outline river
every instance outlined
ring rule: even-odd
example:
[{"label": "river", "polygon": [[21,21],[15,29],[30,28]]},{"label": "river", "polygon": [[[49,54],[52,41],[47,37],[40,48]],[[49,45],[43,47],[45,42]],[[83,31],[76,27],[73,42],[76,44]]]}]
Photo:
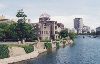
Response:
[{"label": "river", "polygon": [[15,64],[100,64],[100,38],[92,38],[85,36],[85,38],[81,37],[83,36],[79,36],[75,39],[74,43],[76,44],[73,46],[66,46],[65,48],[61,48],[53,52],[48,54],[46,53],[45,53],[34,59],[32,59],[25,61],[17,63]]}]

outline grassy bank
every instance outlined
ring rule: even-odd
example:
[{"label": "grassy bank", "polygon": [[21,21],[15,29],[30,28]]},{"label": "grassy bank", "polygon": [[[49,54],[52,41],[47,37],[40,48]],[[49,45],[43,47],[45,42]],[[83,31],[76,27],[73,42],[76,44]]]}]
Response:
[{"label": "grassy bank", "polygon": [[34,51],[34,46],[32,44],[26,45],[15,45],[12,44],[8,45],[0,45],[0,59],[7,58],[9,57],[9,49],[7,48],[16,47],[20,47],[24,48],[24,49],[26,53],[30,53]]}]

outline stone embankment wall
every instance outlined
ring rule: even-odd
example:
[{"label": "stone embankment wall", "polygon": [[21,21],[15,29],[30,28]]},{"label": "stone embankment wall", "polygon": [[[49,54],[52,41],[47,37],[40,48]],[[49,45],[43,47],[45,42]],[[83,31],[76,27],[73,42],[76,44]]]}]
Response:
[{"label": "stone embankment wall", "polygon": [[23,49],[25,48],[17,47],[9,47],[9,53],[10,57],[12,57],[22,55],[26,54],[25,50]]},{"label": "stone embankment wall", "polygon": [[26,54],[13,57],[6,58],[2,59],[0,59],[0,64],[6,64],[16,62],[29,59],[37,57],[39,55],[38,51],[33,51],[33,52]]},{"label": "stone embankment wall", "polygon": [[[26,54],[26,53],[24,49],[25,48],[15,46],[11,47],[9,47],[9,53],[10,57],[8,58],[0,59],[0,64],[6,64],[20,61],[29,59],[37,57],[39,54],[44,52],[47,51],[44,47],[44,42],[37,42],[39,43],[35,43],[34,46],[34,51],[30,53]],[[34,42],[33,43],[31,42],[29,43],[33,44]],[[4,44],[5,44],[5,43],[4,42]]]},{"label": "stone embankment wall", "polygon": [[34,50],[38,51],[40,53],[47,51],[44,45],[44,42],[39,42],[35,44],[34,45]]},{"label": "stone embankment wall", "polygon": [[[19,47],[13,47],[9,48],[10,54],[9,52],[10,57],[8,58],[0,59],[0,64],[6,64],[20,61],[29,59],[37,57],[40,53],[47,51],[47,50],[44,45],[44,42],[37,42],[39,43],[35,43],[34,46],[34,51],[30,53],[26,54],[25,50],[23,48]],[[72,44],[74,42],[72,40],[68,40],[67,42],[66,40],[66,46],[68,44]],[[52,43],[52,49],[55,48],[56,48],[56,43]],[[63,43],[58,44],[61,46],[63,46]],[[35,42],[30,42],[32,44]]]}]

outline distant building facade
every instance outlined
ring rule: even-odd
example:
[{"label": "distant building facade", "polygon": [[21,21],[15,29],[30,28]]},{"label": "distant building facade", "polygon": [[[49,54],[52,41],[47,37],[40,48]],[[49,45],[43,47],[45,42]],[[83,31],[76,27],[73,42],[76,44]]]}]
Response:
[{"label": "distant building facade", "polygon": [[0,17],[0,21],[2,19],[5,19],[5,16],[1,15]]},{"label": "distant building facade", "polygon": [[100,35],[100,27],[97,27],[96,30],[96,34],[99,35]]},{"label": "distant building facade", "polygon": [[77,31],[77,33],[82,33],[83,23],[83,19],[81,18],[75,18],[74,21],[74,27]]},{"label": "distant building facade", "polygon": [[11,24],[15,22],[9,19],[2,19],[1,18],[0,23],[6,23]]},{"label": "distant building facade", "polygon": [[82,33],[90,33],[90,27],[88,26],[83,26]]},{"label": "distant building facade", "polygon": [[0,15],[0,23],[6,23],[11,24],[15,22],[15,21],[8,19],[4,18],[6,17],[2,15],[1,17]]},{"label": "distant building facade", "polygon": [[46,14],[41,14],[41,16],[39,18],[39,23],[33,23],[33,25],[38,25],[35,27],[39,30],[37,31],[39,39],[42,40],[49,39],[47,40],[54,39],[58,39],[59,35],[59,33],[63,28],[64,30],[64,25],[61,23],[57,23],[57,21],[51,21],[50,19],[50,15],[49,15],[45,13]]}]

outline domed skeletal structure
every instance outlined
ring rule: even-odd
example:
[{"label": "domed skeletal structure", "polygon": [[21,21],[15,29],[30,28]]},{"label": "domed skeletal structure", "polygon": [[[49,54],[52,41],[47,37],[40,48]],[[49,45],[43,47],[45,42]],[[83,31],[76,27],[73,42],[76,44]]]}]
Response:
[{"label": "domed skeletal structure", "polygon": [[40,18],[50,18],[50,15],[46,14],[48,13],[44,13],[40,15]]},{"label": "domed skeletal structure", "polygon": [[42,14],[41,14],[39,19],[40,23],[42,21],[49,21],[50,19],[50,15],[49,15],[45,13],[44,13]]}]

